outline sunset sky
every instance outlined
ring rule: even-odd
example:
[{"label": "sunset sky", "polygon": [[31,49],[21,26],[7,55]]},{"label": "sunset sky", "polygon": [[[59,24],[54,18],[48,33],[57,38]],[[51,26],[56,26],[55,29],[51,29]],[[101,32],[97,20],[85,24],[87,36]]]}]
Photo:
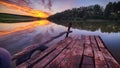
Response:
[{"label": "sunset sky", "polygon": [[[52,14],[63,11],[67,9],[78,8],[76,7],[86,6],[98,4],[104,7],[107,5],[105,4],[108,4],[110,2],[116,2],[120,0],[26,0],[27,4],[25,3],[24,2],[25,1],[23,0],[20,1],[23,1],[23,2],[19,3],[21,2],[18,2],[19,0],[0,0],[3,1],[12,2],[13,3],[22,6],[20,5],[24,6],[23,5],[31,8],[36,10],[40,10],[51,13]],[[13,12],[11,9],[3,7],[4,6],[0,5],[0,12],[8,12],[8,10],[11,12]],[[21,13],[23,12],[18,11]],[[50,1],[52,2],[49,2]]]}]

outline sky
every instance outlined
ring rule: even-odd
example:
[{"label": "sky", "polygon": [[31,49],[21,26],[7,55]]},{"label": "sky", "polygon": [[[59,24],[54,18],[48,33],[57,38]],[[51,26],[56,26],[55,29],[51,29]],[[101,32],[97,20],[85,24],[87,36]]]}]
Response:
[{"label": "sky", "polygon": [[[58,12],[61,12],[68,9],[77,8],[84,6],[86,6],[98,4],[104,7],[107,5],[105,4],[108,4],[110,2],[115,2],[120,1],[120,0],[20,0],[22,1],[20,4],[19,0],[2,0],[0,1],[5,1],[12,2],[16,4],[22,6],[20,5],[25,6],[26,6],[36,10],[40,10],[51,13],[52,14],[54,14]],[[0,8],[1,12],[3,9],[5,12],[5,9],[1,7]]]},{"label": "sky", "polygon": [[54,3],[52,8],[54,12],[58,12],[61,11],[59,12],[66,10],[66,9],[79,8],[79,7],[93,5],[98,4],[102,6],[103,7],[105,7],[107,3],[108,4],[110,2],[115,2],[120,1],[120,0],[70,0],[72,1],[68,3],[69,0],[58,0],[60,1],[56,0],[56,3]]}]

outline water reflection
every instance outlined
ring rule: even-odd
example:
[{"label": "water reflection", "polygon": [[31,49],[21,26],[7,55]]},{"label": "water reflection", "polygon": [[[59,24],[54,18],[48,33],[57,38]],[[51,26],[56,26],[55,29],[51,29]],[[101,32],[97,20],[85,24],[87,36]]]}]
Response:
[{"label": "water reflection", "polygon": [[19,31],[25,30],[33,28],[40,26],[44,26],[49,24],[51,23],[47,20],[42,20],[38,21],[26,22],[18,23],[10,24],[6,23],[8,24],[4,23],[0,23],[0,36],[12,33]]},{"label": "water reflection", "polygon": [[[73,24],[73,28],[75,28],[83,30],[96,31],[100,29],[102,33],[106,32],[107,33],[116,32],[114,33],[120,32],[120,22],[72,22]],[[66,23],[57,23],[59,24],[66,25]]]},{"label": "water reflection", "polygon": [[[3,47],[7,49],[12,53],[10,54],[15,54],[17,52],[21,51],[24,47],[35,44],[41,43],[48,40],[49,39],[57,35],[60,35],[58,34],[67,30],[66,25],[66,23],[60,23],[61,25],[60,25],[50,22],[46,20],[40,20],[42,21],[27,22],[23,23],[9,24],[3,24],[2,22],[2,26],[0,23],[0,36],[1,34],[0,39],[0,47]],[[120,46],[120,41],[119,43],[120,37],[120,24],[118,23],[112,23],[108,22],[104,23],[104,22],[99,23],[91,22],[88,23],[84,22],[80,22],[78,23],[74,23],[73,26],[72,30],[74,32],[70,34],[72,36],[84,34],[82,35],[100,35],[107,46],[115,57],[120,61],[120,54],[119,56],[120,48],[119,50]],[[52,44],[54,44],[61,40],[62,38],[63,40],[65,36],[62,37],[56,40],[49,44],[48,45],[48,46]],[[64,25],[66,26],[61,26]]]},{"label": "water reflection", "polygon": [[[24,48],[30,45],[39,44],[44,42],[57,35],[59,35],[59,33],[66,31],[66,27],[52,23],[46,20],[42,20],[40,21],[28,22],[24,23],[8,24],[4,24],[4,28],[0,29],[1,30],[0,35],[1,35],[0,38],[0,47],[2,47],[8,50],[12,55],[20,51]],[[56,43],[62,39],[64,39],[64,37],[62,37],[56,40],[51,43],[50,42],[47,46],[51,45]],[[11,25],[11,29],[10,29],[9,25],[10,27]],[[1,24],[0,26],[1,28]],[[7,28],[8,26],[9,28]],[[26,24],[27,23],[29,24]]]}]

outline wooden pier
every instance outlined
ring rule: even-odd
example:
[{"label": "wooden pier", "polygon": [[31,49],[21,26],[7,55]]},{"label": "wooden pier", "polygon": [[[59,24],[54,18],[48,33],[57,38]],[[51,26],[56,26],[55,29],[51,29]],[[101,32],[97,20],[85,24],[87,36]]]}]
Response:
[{"label": "wooden pier", "polygon": [[70,37],[66,38],[63,40],[62,40],[56,44],[51,46],[42,52],[36,55],[38,56],[34,57],[33,57],[22,63],[15,68],[120,68],[120,65],[111,54],[104,44],[100,37],[98,36],[86,36],[82,35],[77,37],[72,38]]},{"label": "wooden pier", "polygon": [[[70,31],[71,23],[69,23],[68,26],[68,31],[61,33],[59,34],[61,35],[56,36],[45,42],[41,44],[37,45],[33,45],[26,48],[22,51],[18,53],[13,56],[12,60],[16,62],[16,68],[120,68],[120,64],[116,60],[107,48],[104,43],[100,37],[100,36],[78,35],[80,36],[71,37],[67,36],[73,31]],[[52,45],[49,47],[44,46],[45,44],[50,42],[55,39],[65,34],[66,32],[66,38],[60,41],[56,44]],[[38,50],[43,51],[38,53],[36,55],[32,57],[32,54]]]}]

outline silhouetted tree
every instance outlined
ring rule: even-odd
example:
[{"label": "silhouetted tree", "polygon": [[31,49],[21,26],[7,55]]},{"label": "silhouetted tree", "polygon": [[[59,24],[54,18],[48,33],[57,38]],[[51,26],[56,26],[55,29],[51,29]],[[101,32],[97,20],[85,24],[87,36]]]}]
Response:
[{"label": "silhouetted tree", "polygon": [[108,3],[105,9],[104,14],[106,17],[109,17],[112,11],[112,2],[109,2],[109,5]]}]

